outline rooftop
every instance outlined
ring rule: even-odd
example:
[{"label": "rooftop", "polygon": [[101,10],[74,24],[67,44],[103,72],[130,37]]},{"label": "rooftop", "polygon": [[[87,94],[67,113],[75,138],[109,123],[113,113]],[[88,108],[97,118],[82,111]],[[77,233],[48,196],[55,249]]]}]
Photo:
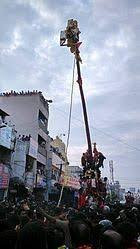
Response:
[{"label": "rooftop", "polygon": [[22,96],[29,95],[29,96],[38,94],[42,94],[42,92],[40,91],[35,90],[31,91],[27,90],[29,91],[23,91],[23,90],[19,92],[18,92],[11,90],[10,92],[6,92],[0,93],[0,98],[2,96],[9,97],[13,96],[17,96],[21,95]]},{"label": "rooftop", "polygon": [[19,92],[17,92],[13,90],[9,91],[11,92],[6,92],[0,93],[0,97],[4,97],[19,96],[26,96],[39,95],[40,97],[40,99],[47,108],[48,106],[48,102],[51,103],[52,103],[52,100],[49,100],[45,99],[41,91],[35,90],[31,91],[27,90],[29,91],[23,91],[23,90]]}]

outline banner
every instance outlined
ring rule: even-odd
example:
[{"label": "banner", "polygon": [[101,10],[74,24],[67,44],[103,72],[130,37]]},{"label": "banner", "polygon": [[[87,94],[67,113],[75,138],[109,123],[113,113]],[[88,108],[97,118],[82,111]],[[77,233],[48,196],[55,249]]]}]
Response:
[{"label": "banner", "polygon": [[64,185],[64,186],[69,187],[76,189],[80,189],[80,184],[79,179],[75,178],[76,177],[64,176],[66,177],[61,177],[60,182],[61,185],[65,184]]},{"label": "banner", "polygon": [[7,148],[10,149],[11,147],[12,132],[12,127],[7,127],[9,126],[0,128],[0,145],[2,145],[2,146]]},{"label": "banner", "polygon": [[12,169],[13,177],[17,177],[21,180],[24,181],[24,177],[26,164],[26,143],[24,141],[17,139],[16,145],[16,149],[14,153],[14,157]]},{"label": "banner", "polygon": [[9,174],[7,166],[3,164],[0,164],[0,189],[4,189],[8,188],[9,182]]},{"label": "banner", "polygon": [[34,158],[37,159],[38,149],[38,144],[34,139],[30,138],[29,147],[29,155]]}]

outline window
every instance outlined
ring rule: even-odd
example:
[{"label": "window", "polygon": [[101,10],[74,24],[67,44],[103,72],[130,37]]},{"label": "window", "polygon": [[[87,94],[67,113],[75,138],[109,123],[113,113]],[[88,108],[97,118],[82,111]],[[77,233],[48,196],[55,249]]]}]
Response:
[{"label": "window", "polygon": [[39,126],[47,135],[48,133],[48,129],[47,131],[48,127],[48,120],[43,113],[39,110],[38,120],[39,124]]},{"label": "window", "polygon": [[46,142],[39,134],[38,137],[38,152],[44,156],[47,156],[46,146]]}]

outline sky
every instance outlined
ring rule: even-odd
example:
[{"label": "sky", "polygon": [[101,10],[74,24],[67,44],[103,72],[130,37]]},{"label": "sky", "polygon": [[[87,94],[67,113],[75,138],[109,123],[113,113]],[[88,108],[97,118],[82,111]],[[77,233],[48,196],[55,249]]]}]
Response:
[{"label": "sky", "polygon": [[[140,9],[140,0],[134,0],[45,0],[0,0],[0,92],[13,90],[17,91],[24,90],[41,90],[46,98],[54,100],[50,107],[49,130],[52,137],[59,135],[66,142],[68,127],[68,119],[73,67],[73,57],[68,48],[59,46],[59,35],[60,31],[65,29],[68,19],[74,19],[78,20],[81,33],[79,38],[82,43],[80,50],[83,63],[81,66],[83,81],[83,87],[87,104],[88,113],[92,142],[96,142],[98,150],[102,152],[107,158],[102,173],[103,176],[109,176],[109,161],[113,159],[114,165],[114,174],[115,180],[119,180],[123,187],[140,187],[140,87],[140,27],[139,23]],[[77,75],[75,70],[74,90],[70,141],[68,150],[69,160],[71,165],[79,165],[82,153],[87,149],[86,137],[83,118],[80,95],[77,81]],[[65,138],[60,134],[66,134]]]}]

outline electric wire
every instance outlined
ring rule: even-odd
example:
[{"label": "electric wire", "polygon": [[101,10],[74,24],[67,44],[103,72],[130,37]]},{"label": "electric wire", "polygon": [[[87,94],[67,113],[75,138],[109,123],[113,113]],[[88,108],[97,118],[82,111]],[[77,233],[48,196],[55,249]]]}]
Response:
[{"label": "electric wire", "polygon": [[[115,140],[120,143],[123,144],[128,147],[134,150],[139,151],[140,151],[140,148],[135,147],[137,146],[130,145],[126,142],[121,139],[118,138],[113,135],[112,135],[109,133],[107,133],[98,128],[94,126],[90,125],[90,127],[92,130],[96,130],[97,132],[101,133],[105,136],[112,138],[114,140]],[[37,119],[35,119],[31,121],[24,122],[24,124],[23,126],[23,122],[22,124],[17,124],[21,127],[23,127],[26,123],[26,125],[32,124],[31,125],[37,121],[39,120]],[[68,115],[67,114],[64,110],[62,110],[56,107],[52,107],[55,109],[62,113],[63,113],[63,115],[64,117]],[[75,116],[73,114],[73,119],[74,119],[78,121],[83,124],[83,121],[79,119]],[[34,127],[32,126],[31,126],[29,127]]]},{"label": "electric wire", "polygon": [[[98,128],[94,127],[95,126],[90,125],[90,128],[93,130],[97,130],[97,132],[101,133],[105,136],[112,138],[114,140],[118,141],[118,142],[123,144],[128,147],[129,147],[134,150],[140,151],[140,148],[138,148],[134,146],[130,145],[125,142],[121,141],[123,140],[118,138],[114,136],[113,136],[109,133],[107,133],[103,131]],[[73,118],[83,124],[83,121],[79,119],[75,116],[73,114]],[[66,112],[65,112],[62,110],[56,107],[53,107],[56,109],[61,112],[65,113],[65,115],[67,115]]]}]

